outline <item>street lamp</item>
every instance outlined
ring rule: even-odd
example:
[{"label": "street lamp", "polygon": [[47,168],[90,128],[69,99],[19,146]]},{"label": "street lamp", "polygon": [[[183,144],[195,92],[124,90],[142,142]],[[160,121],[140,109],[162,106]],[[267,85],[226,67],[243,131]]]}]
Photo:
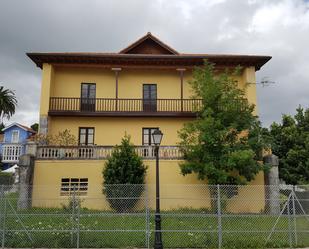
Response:
[{"label": "street lamp", "polygon": [[155,146],[156,164],[156,205],[155,224],[155,238],[154,249],[163,249],[162,239],[161,232],[161,225],[160,206],[160,197],[159,178],[159,146],[160,146],[163,135],[163,133],[158,129],[152,133],[153,142]]}]

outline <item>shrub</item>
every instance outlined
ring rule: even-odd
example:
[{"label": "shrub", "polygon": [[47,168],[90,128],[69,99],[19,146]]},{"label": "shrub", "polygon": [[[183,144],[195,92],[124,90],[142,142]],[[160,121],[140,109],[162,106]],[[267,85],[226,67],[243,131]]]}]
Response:
[{"label": "shrub", "polygon": [[80,209],[81,207],[81,205],[84,200],[79,198],[78,196],[70,196],[67,204],[62,203],[61,206],[64,211],[68,212],[72,212],[74,210]]},{"label": "shrub", "polygon": [[66,129],[63,131],[57,133],[59,134],[53,135],[39,134],[39,133],[34,136],[34,141],[38,143],[40,145],[61,146],[73,146],[77,144],[77,140],[75,136],[72,134],[71,134],[70,130]]},{"label": "shrub", "polygon": [[0,185],[12,185],[14,182],[14,177],[12,173],[10,173],[0,172]]},{"label": "shrub", "polygon": [[103,186],[103,192],[106,196],[109,202],[111,207],[118,212],[125,212],[133,209],[142,193],[144,189],[145,177],[147,167],[144,165],[142,160],[135,151],[133,145],[130,141],[130,137],[126,135],[123,139],[120,146],[116,146],[112,153],[111,157],[109,157],[105,165],[103,172],[104,183]]}]

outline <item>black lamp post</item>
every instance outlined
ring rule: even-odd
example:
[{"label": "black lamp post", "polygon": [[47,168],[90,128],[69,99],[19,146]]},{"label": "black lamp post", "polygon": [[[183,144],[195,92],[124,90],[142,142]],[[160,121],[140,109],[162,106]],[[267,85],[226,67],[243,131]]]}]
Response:
[{"label": "black lamp post", "polygon": [[161,232],[161,225],[160,206],[160,197],[159,178],[159,146],[160,146],[163,135],[163,133],[158,129],[159,130],[155,130],[152,134],[153,142],[155,146],[156,164],[156,205],[155,224],[155,238],[154,249],[163,249],[162,239]]}]

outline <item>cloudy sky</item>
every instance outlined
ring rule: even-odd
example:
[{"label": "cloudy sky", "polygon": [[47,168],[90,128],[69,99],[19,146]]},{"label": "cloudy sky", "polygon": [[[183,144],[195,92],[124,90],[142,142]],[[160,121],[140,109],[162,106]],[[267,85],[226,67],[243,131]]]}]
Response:
[{"label": "cloudy sky", "polygon": [[28,125],[38,121],[41,71],[26,57],[25,52],[70,52],[74,51],[93,52],[117,52],[149,31],[180,52],[195,53],[225,53],[270,55],[274,57],[257,73],[258,81],[265,77],[276,83],[266,87],[258,86],[259,115],[266,127],[273,121],[279,121],[282,113],[294,113],[296,108],[299,104],[309,108],[309,2],[302,0],[174,0],[56,0],[51,1],[33,0],[0,0],[0,84],[15,91],[19,102],[16,114],[10,121],[16,121]]}]

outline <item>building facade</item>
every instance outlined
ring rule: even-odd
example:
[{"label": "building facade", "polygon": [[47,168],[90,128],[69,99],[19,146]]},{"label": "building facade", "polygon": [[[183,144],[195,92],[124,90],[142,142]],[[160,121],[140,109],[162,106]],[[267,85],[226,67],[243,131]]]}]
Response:
[{"label": "building facade", "polygon": [[17,163],[18,163],[19,157],[21,155],[25,153],[25,143],[26,145],[28,139],[36,133],[35,131],[28,127],[20,124],[18,123],[13,123],[13,124],[6,126],[3,130],[4,133],[3,140],[0,144],[1,160],[3,169],[6,169],[12,166]]},{"label": "building facade", "polygon": [[[181,129],[184,123],[196,118],[195,110],[201,105],[201,100],[191,98],[192,94],[189,83],[194,68],[203,65],[205,59],[216,64],[217,69],[234,68],[239,65],[243,68],[240,76],[236,79],[240,88],[245,88],[249,102],[257,105],[256,96],[255,73],[271,58],[267,56],[191,54],[182,54],[167,45],[148,32],[146,35],[118,53],[31,53],[27,54],[36,65],[42,69],[42,80],[40,110],[40,133],[54,135],[67,129],[78,139],[78,144],[73,147],[52,147],[44,146],[38,147],[33,180],[33,185],[55,185],[60,187],[57,191],[53,191],[52,195],[68,195],[61,187],[76,183],[80,186],[85,186],[85,198],[91,194],[100,196],[101,190],[94,187],[103,184],[102,171],[106,158],[110,153],[113,146],[120,143],[125,134],[130,135],[132,141],[136,146],[136,151],[144,158],[144,162],[148,165],[147,184],[153,184],[155,179],[155,165],[151,134],[156,129],[160,129],[164,135],[160,152],[161,162],[161,184],[195,184],[206,183],[197,180],[193,174],[185,177],[180,174],[179,164],[182,159],[177,144],[179,140],[177,131]],[[261,173],[252,184],[263,184],[263,174]],[[94,208],[102,208],[103,203],[95,203]]]}]

